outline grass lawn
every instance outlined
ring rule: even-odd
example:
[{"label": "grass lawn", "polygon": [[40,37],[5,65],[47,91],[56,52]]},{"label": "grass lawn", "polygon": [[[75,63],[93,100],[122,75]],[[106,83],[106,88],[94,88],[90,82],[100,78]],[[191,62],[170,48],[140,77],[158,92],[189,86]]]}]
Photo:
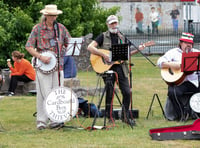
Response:
[{"label": "grass lawn", "polygon": [[[0,148],[23,148],[21,147],[30,148],[41,148],[45,147],[52,148],[56,147],[63,148],[67,147],[72,148],[81,147],[86,148],[91,147],[91,148],[95,147],[102,148],[106,147],[121,148],[130,148],[134,147],[139,148],[166,148],[170,147],[177,148],[197,148],[200,144],[198,140],[180,140],[158,141],[151,140],[149,133],[149,129],[157,128],[175,126],[192,124],[195,121],[180,122],[168,121],[164,119],[158,101],[155,99],[153,106],[148,119],[146,117],[153,95],[158,94],[163,106],[166,98],[167,86],[160,76],[160,70],[147,61],[144,57],[138,56],[134,56],[131,62],[135,64],[132,68],[132,92],[133,108],[139,110],[139,118],[136,119],[136,126],[132,128],[123,123],[119,120],[116,119],[115,126],[108,124],[111,128],[108,130],[97,130],[89,131],[79,127],[87,127],[92,126],[93,118],[84,118],[82,117],[76,118],[64,124],[68,126],[59,130],[52,130],[48,129],[40,131],[36,130],[35,118],[32,114],[35,112],[36,96],[21,96],[5,97],[0,100]],[[81,86],[87,88],[95,88],[97,83],[98,77],[92,70],[91,72],[78,72],[78,77],[81,82]],[[84,97],[91,102],[98,103],[99,99],[99,95],[93,97],[89,96]],[[97,118],[97,122],[96,125],[103,125],[103,118]],[[151,56],[150,59],[155,63],[156,63],[158,56]],[[117,98],[114,102],[116,108],[119,108]],[[75,128],[66,128],[70,125]]]}]

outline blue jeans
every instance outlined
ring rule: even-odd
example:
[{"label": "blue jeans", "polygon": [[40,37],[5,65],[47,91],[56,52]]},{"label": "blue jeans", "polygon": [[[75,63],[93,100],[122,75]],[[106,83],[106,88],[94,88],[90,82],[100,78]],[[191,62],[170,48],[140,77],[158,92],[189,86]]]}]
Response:
[{"label": "blue jeans", "polygon": [[178,31],[178,20],[176,19],[172,19],[173,27],[173,31],[177,33]]},{"label": "blue jeans", "polygon": [[138,29],[141,31],[143,31],[142,24],[144,23],[141,21],[140,20],[137,24]]}]

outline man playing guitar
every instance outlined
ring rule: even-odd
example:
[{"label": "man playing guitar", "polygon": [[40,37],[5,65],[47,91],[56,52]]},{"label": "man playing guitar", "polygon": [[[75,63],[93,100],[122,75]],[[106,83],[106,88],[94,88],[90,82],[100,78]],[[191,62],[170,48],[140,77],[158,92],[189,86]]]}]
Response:
[{"label": "man playing guitar", "polygon": [[[130,97],[130,90],[128,76],[128,64],[125,60],[125,62],[121,62],[120,64],[112,64],[108,70],[111,70],[117,74],[118,80],[113,74],[112,79],[112,86],[109,86],[109,89],[106,90],[106,115],[110,120],[112,116],[112,109],[111,104],[112,100],[114,81],[118,81],[121,92],[123,97],[122,106],[122,121],[123,121],[129,124],[132,122],[133,124],[133,121],[127,121],[127,120],[124,115],[126,114],[126,118],[129,113]],[[108,31],[102,33],[93,41],[89,44],[88,49],[91,53],[93,55],[99,56],[101,60],[102,58],[105,64],[106,63],[110,63],[110,56],[106,53],[99,49],[98,48],[104,49],[109,51],[109,50],[113,44],[122,44],[127,43],[127,42],[124,36],[119,32],[118,27],[118,20],[117,16],[113,15],[111,15],[107,18],[106,22],[108,29]],[[139,49],[142,50],[144,49],[146,45],[144,44],[139,46]],[[130,52],[131,56],[139,51],[135,50]],[[99,73],[99,70],[95,72]],[[105,77],[104,79],[104,83],[105,81]],[[104,72],[106,71],[101,71]]]},{"label": "man playing guitar", "polygon": [[[194,35],[192,34],[183,32],[181,38],[179,39],[180,41],[179,46],[168,51],[162,56],[158,59],[157,64],[162,70],[161,69],[161,74],[164,80],[169,84],[168,91],[168,97],[173,106],[170,106],[174,111],[172,116],[168,116],[167,111],[170,108],[166,108],[165,113],[166,113],[166,117],[170,120],[186,120],[181,118],[183,118],[183,110],[181,106],[183,104],[187,105],[183,102],[183,97],[188,93],[196,93],[200,90],[198,89],[199,85],[198,80],[198,76],[195,72],[187,75],[183,73],[181,74],[180,79],[181,81],[176,80],[176,82],[172,82],[170,79],[173,77],[177,77],[177,71],[181,72],[181,67],[182,53],[197,52],[199,52],[199,50],[193,48],[193,41]],[[188,99],[187,101],[186,100],[187,104],[189,103]]]}]

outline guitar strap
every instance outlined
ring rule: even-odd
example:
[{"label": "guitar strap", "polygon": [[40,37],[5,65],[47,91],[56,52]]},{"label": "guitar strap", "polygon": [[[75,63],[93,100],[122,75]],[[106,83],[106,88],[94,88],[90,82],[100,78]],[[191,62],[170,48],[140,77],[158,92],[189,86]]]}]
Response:
[{"label": "guitar strap", "polygon": [[118,36],[120,40],[120,43],[123,44],[125,43],[125,39],[124,38],[120,32],[118,32]]}]

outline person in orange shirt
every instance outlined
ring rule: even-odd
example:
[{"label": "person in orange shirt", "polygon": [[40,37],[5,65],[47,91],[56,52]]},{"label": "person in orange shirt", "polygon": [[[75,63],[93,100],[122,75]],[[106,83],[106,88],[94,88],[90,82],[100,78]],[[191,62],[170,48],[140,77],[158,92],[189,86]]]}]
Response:
[{"label": "person in orange shirt", "polygon": [[35,80],[36,76],[35,70],[34,69],[30,62],[28,60],[24,59],[24,54],[18,51],[13,51],[12,54],[12,59],[14,62],[14,68],[12,65],[9,58],[7,61],[7,64],[11,72],[11,78],[9,87],[8,92],[8,96],[13,96],[15,92],[15,90],[17,86],[18,81],[28,82],[33,81]]},{"label": "person in orange shirt", "polygon": [[138,7],[137,9],[136,7],[135,19],[137,24],[137,28],[136,29],[137,33],[143,33],[143,27],[142,29],[143,21],[143,14]]}]

